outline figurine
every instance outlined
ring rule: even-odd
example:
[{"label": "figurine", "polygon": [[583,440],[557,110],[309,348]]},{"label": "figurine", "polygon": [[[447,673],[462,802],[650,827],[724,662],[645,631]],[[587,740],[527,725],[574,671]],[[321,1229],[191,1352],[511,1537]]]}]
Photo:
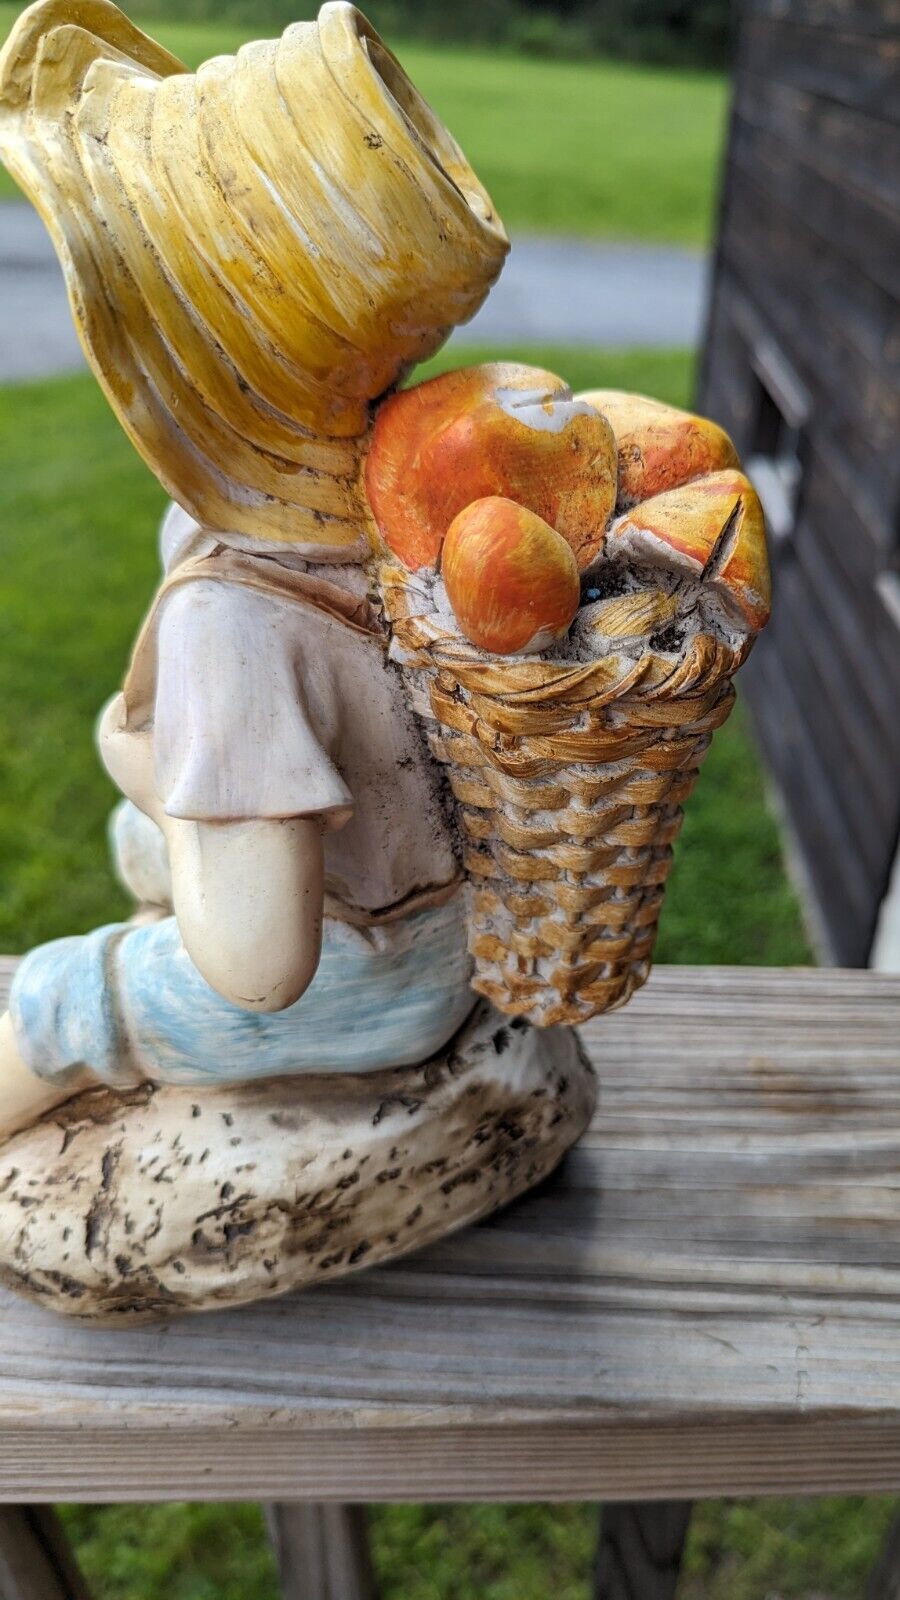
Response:
[{"label": "figurine", "polygon": [[246,1301],[389,1259],[491,1211],[550,1172],[592,1114],[595,1082],[572,1025],[625,1000],[646,977],[672,844],[704,750],[732,704],[731,678],[768,613],[768,573],[760,505],[721,429],[645,398],[601,390],[576,398],[557,375],[514,364],[483,365],[402,389],[407,374],[482,304],[509,249],[500,220],[465,159],[366,20],[343,0],[324,4],[318,18],[189,73],[105,0],[40,0],[21,16],[0,58],[0,152],[51,228],[86,354],[122,425],[173,499],[161,532],[163,578],[122,686],[99,721],[100,756],[125,798],[113,817],[114,857],[139,906],[132,921],[40,947],[21,962],[0,1033],[0,1279],[62,1312],[123,1321]]}]

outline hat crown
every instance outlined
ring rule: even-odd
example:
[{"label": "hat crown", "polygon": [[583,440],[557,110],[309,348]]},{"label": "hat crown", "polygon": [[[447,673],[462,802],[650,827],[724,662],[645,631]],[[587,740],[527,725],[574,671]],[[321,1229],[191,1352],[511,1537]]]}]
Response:
[{"label": "hat crown", "polygon": [[492,204],[460,151],[361,12],[340,0],[323,5],[316,22],[292,24],[279,40],[258,42],[192,72],[135,27],[110,0],[39,0],[19,20],[0,58],[0,152],[50,227],[66,275],[72,308],[88,358],[129,436],[173,497],[205,525],[350,552],[369,520],[357,470],[373,402],[478,309],[501,267],[509,244]]}]

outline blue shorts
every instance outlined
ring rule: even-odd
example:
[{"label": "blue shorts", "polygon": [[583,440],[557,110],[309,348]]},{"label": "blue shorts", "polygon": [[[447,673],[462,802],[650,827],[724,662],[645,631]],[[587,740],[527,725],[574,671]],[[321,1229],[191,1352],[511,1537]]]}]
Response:
[{"label": "blue shorts", "polygon": [[174,916],[142,927],[121,923],[38,947],[24,958],[17,971],[9,1004],[22,1058],[37,1076],[62,1083],[85,1068],[114,1087],[128,1087],[146,1079],[183,1086],[242,1081],[307,1072],[351,1072],[421,1062],[443,1047],[473,1009],[463,896],[458,893],[451,902],[377,928],[358,928],[330,919],[325,920],[321,963],[310,987],[294,1005],[277,1015],[247,1012],[221,998],[203,979],[184,949]]}]

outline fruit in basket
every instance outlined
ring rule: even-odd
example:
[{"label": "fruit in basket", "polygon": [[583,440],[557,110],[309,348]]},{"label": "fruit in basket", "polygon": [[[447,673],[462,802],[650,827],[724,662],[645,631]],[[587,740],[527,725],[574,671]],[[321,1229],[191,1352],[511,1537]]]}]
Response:
[{"label": "fruit in basket", "polygon": [[503,655],[533,653],[544,649],[567,632],[579,607],[580,583],[578,568],[570,546],[554,528],[534,512],[506,498],[493,496],[477,500],[455,516],[447,533],[442,556],[442,576],[456,620],[468,640],[488,653]]},{"label": "fruit in basket", "polygon": [[[463,834],[465,871],[472,888],[469,945],[474,961],[473,987],[506,1014],[543,1026],[578,1023],[624,1002],[647,977],[674,839],[711,735],[727,719],[733,700],[730,682],[769,611],[769,582],[762,509],[724,434],[709,423],[640,397],[614,396],[608,403],[615,430],[635,447],[621,462],[639,502],[611,521],[579,594],[563,580],[558,618],[547,617],[552,587],[546,577],[561,544],[552,529],[506,498],[489,497],[456,516],[446,537],[442,560],[443,588],[401,571],[399,561],[382,565],[386,604],[402,660],[410,665],[413,702],[438,760],[448,766]],[[554,646],[551,633],[561,636],[572,617],[566,647]],[[452,605],[460,628],[451,627],[446,600]],[[490,658],[467,648],[460,631]],[[540,661],[525,654],[547,644]],[[588,396],[606,404],[606,390]]]},{"label": "fruit in basket", "polygon": [[612,526],[606,540],[606,555],[628,558],[636,564],[667,568],[670,572],[702,581],[705,591],[719,600],[731,621],[755,635],[768,619],[771,595],[763,511],[758,496],[747,478],[736,469],[712,473],[686,485],[651,497],[618,519]]},{"label": "fruit in basket", "polygon": [[620,391],[599,389],[585,392],[578,397],[602,411],[610,423],[616,439],[618,454],[618,506],[621,511],[658,494],[718,470],[738,467],[739,461],[734,446],[726,433],[712,421],[643,396]]},{"label": "fruit in basket", "polygon": [[561,379],[541,369],[510,363],[493,363],[448,373],[390,397],[378,411],[366,466],[366,490],[379,530],[390,550],[411,570],[438,565],[442,544],[453,518],[475,501],[499,495],[531,510],[557,531],[568,544],[582,570],[598,552],[616,497],[616,444],[610,424],[591,403],[575,399]]}]

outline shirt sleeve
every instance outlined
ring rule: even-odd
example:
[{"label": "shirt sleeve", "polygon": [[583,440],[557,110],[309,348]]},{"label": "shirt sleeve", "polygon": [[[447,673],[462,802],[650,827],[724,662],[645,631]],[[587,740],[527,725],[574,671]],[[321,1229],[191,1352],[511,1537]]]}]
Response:
[{"label": "shirt sleeve", "polygon": [[296,664],[296,634],[304,619],[300,608],[230,583],[200,579],[173,590],[164,601],[159,621],[154,729],[155,784],[168,816],[196,820],[229,820],[321,816],[330,827],[343,826],[353,811],[353,798],[312,723]]}]

